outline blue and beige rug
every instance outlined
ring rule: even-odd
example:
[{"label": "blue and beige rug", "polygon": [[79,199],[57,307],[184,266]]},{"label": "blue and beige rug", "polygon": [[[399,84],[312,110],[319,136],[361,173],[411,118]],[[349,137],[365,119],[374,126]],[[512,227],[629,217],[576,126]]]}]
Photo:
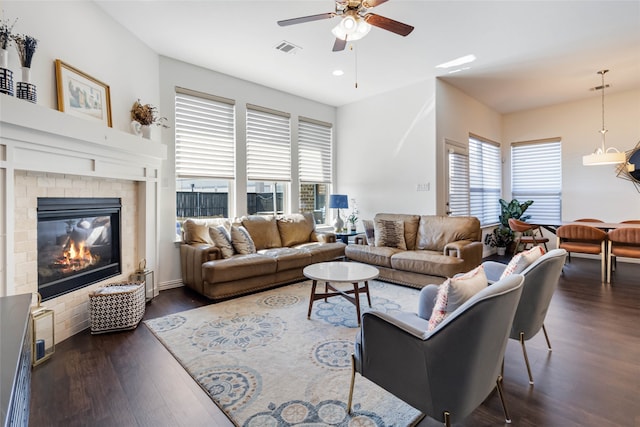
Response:
[{"label": "blue and beige rug", "polygon": [[[421,413],[357,374],[355,385],[354,408],[350,416],[346,410],[350,376],[350,356],[357,330],[355,307],[339,296],[315,302],[311,319],[306,319],[311,282],[302,282],[280,288],[146,321],[150,329],[233,422],[240,426],[288,426],[292,425],[319,426],[411,426],[422,418]],[[374,281],[369,284],[373,308],[388,312],[401,309],[416,311],[418,290]],[[366,297],[362,297],[361,308],[368,309]]]}]

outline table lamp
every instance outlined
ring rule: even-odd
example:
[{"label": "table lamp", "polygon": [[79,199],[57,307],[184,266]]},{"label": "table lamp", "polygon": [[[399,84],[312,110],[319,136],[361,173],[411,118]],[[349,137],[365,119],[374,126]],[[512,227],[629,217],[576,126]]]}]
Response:
[{"label": "table lamp", "polygon": [[348,199],[347,195],[339,194],[331,194],[329,200],[329,208],[337,209],[337,216],[333,224],[335,232],[341,232],[344,227],[344,222],[340,216],[340,209],[348,209]]}]

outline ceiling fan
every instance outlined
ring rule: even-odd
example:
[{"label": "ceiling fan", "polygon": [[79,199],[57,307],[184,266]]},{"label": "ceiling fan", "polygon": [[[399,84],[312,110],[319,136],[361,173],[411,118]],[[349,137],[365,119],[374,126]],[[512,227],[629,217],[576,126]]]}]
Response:
[{"label": "ceiling fan", "polygon": [[333,49],[334,52],[344,50],[348,41],[352,41],[360,39],[368,33],[372,25],[406,37],[415,27],[369,12],[370,9],[384,3],[389,0],[335,0],[335,12],[331,12],[283,20],[276,22],[281,26],[286,26],[320,20],[329,19],[338,16],[342,17],[341,22],[331,30],[336,37]]}]

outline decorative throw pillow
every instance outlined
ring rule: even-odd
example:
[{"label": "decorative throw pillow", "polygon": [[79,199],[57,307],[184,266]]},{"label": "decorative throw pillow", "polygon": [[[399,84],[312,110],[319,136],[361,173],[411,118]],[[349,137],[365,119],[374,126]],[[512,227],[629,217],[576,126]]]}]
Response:
[{"label": "decorative throw pillow", "polygon": [[374,223],[375,246],[380,246],[396,248],[404,250],[408,250],[406,244],[404,237],[404,220],[386,220],[377,218]]},{"label": "decorative throw pillow", "polygon": [[535,246],[528,250],[520,252],[513,257],[503,272],[499,279],[500,280],[512,274],[516,274],[520,273],[544,254],[544,249],[540,246]]},{"label": "decorative throw pillow", "polygon": [[449,279],[440,285],[434,306],[429,321],[428,330],[430,331],[434,329],[449,315],[461,306],[474,295],[480,291],[488,285],[488,281],[482,265],[462,275]]},{"label": "decorative throw pillow", "polygon": [[218,227],[209,227],[209,234],[215,246],[219,248],[221,251],[223,258],[228,258],[234,255],[235,251],[231,239],[230,234],[224,226],[220,225]]},{"label": "decorative throw pillow", "polygon": [[362,221],[366,239],[368,245],[371,246],[375,246],[374,220],[365,220],[363,219]]},{"label": "decorative throw pillow", "polygon": [[231,238],[233,246],[235,250],[238,254],[249,254],[256,253],[256,247],[251,237],[245,227],[241,226],[231,226]]},{"label": "decorative throw pillow", "polygon": [[183,224],[183,228],[185,232],[185,243],[189,244],[196,243],[205,243],[209,244],[213,243],[210,238],[208,231],[208,226],[203,222],[197,222],[192,219],[186,219]]}]

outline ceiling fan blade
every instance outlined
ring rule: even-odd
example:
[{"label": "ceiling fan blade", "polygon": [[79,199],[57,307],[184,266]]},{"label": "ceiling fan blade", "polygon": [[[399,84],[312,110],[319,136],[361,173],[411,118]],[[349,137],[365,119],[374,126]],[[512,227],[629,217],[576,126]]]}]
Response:
[{"label": "ceiling fan blade", "polygon": [[372,8],[384,3],[388,1],[389,0],[366,0],[363,2],[363,6],[368,9],[368,8]]},{"label": "ceiling fan blade", "polygon": [[333,18],[336,14],[332,12],[326,13],[307,16],[277,21],[278,26],[286,26],[303,23],[315,21],[320,20]]},{"label": "ceiling fan blade", "polygon": [[346,46],[347,42],[348,41],[338,38],[336,38],[332,51],[335,52],[344,50]]},{"label": "ceiling fan blade", "polygon": [[413,31],[414,27],[395,20],[371,13],[369,13],[364,16],[366,22],[372,25],[392,32],[398,34],[402,36],[406,36]]}]

